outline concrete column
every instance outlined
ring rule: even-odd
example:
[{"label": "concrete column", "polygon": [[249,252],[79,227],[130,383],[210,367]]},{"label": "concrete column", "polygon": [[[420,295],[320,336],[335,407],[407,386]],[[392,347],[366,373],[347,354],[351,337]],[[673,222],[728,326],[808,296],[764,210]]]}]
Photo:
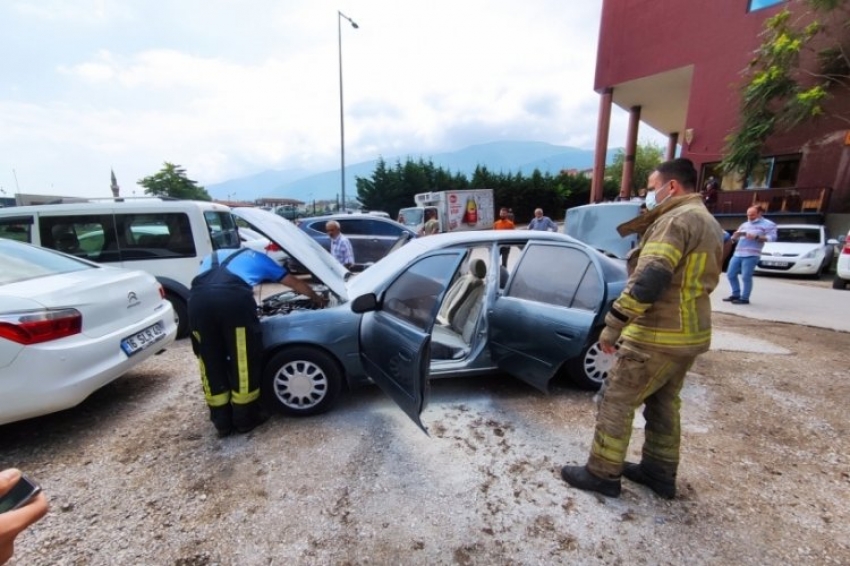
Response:
[{"label": "concrete column", "polygon": [[624,164],[622,173],[620,193],[619,195],[621,200],[626,200],[632,197],[631,187],[634,174],[637,146],[637,137],[641,111],[641,106],[634,106],[630,108],[628,129],[626,143]]},{"label": "concrete column", "polygon": [[675,158],[678,142],[679,132],[674,132],[669,135],[667,148],[665,156],[665,161],[671,160]]},{"label": "concrete column", "polygon": [[604,90],[600,97],[600,104],[598,118],[597,134],[594,158],[594,162],[593,175],[590,194],[590,203],[602,202],[603,196],[603,191],[605,164],[608,146],[608,140],[613,99],[613,89],[609,88]]}]

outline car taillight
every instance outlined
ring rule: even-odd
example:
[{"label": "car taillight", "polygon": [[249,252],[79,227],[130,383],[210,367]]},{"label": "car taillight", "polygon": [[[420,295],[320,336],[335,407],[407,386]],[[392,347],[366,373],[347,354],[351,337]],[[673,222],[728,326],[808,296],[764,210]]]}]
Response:
[{"label": "car taillight", "polygon": [[159,285],[159,292],[161,299],[165,299],[166,297],[166,292],[162,285]]},{"label": "car taillight", "polygon": [[277,252],[282,251],[282,248],[275,243],[274,242],[270,242],[264,249],[268,252]]},{"label": "car taillight", "polygon": [[844,245],[842,250],[842,254],[850,254],[850,233],[848,233],[847,239],[845,239]]},{"label": "car taillight", "polygon": [[31,345],[50,341],[81,333],[82,325],[82,314],[75,309],[54,310],[27,311],[0,315],[0,339],[6,339],[24,345]]}]

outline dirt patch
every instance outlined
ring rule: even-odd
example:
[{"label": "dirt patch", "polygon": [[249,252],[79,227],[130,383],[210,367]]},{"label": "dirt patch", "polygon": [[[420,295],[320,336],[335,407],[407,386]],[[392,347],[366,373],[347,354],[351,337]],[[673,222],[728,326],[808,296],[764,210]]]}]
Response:
[{"label": "dirt patch", "polygon": [[[757,336],[783,353],[715,350],[698,359],[683,391],[683,456],[677,500],[663,501],[644,488],[626,481],[621,499],[611,499],[569,489],[557,475],[560,465],[585,461],[595,416],[592,395],[558,383],[547,397],[507,376],[435,382],[423,419],[431,433],[427,437],[374,387],[354,391],[330,414],[308,419],[275,418],[249,435],[217,440],[207,417],[189,344],[184,341],[99,392],[75,410],[0,428],[0,465],[22,467],[42,483],[51,501],[51,514],[18,540],[16,565],[162,564],[179,566],[341,564],[737,564],[850,564],[850,429],[846,415],[850,389],[847,374],[848,334],[717,314],[715,327],[729,338]],[[630,457],[637,457],[643,434],[641,416],[636,418]]]}]

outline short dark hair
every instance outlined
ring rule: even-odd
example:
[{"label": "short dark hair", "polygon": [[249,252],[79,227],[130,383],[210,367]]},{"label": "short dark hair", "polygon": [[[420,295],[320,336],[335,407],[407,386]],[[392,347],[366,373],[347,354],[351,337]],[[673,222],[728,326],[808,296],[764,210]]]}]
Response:
[{"label": "short dark hair", "polygon": [[692,191],[696,188],[697,173],[691,160],[683,158],[678,158],[661,163],[656,169],[662,181],[666,182],[670,180],[675,180],[680,184],[688,191]]}]

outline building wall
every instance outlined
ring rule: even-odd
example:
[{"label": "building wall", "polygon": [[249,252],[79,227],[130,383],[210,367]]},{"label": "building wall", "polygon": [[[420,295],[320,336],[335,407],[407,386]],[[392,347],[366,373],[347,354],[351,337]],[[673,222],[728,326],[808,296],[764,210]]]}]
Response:
[{"label": "building wall", "polygon": [[[693,73],[687,108],[686,128],[694,128],[694,140],[690,147],[682,147],[681,155],[693,160],[698,167],[721,159],[726,137],[737,123],[742,73],[758,44],[764,20],[780,11],[783,4],[747,13],[748,0],[713,0],[709,2],[683,2],[679,0],[603,0],[595,89],[600,93],[619,84],[693,64]],[[803,152],[803,157],[797,179],[797,186],[828,186],[834,189],[829,211],[850,211],[850,146],[845,144],[846,123],[827,117],[807,123],[787,135],[773,137],[765,146],[765,155]],[[850,115],[850,98],[845,95],[832,103],[831,111]]]}]

